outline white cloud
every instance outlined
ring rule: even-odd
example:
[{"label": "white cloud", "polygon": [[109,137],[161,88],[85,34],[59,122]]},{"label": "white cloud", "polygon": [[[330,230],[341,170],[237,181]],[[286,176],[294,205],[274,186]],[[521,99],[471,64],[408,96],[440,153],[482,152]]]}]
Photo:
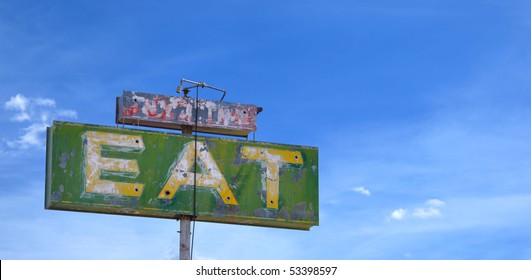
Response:
[{"label": "white cloud", "polygon": [[12,141],[7,141],[8,147],[15,149],[15,148],[26,149],[32,146],[39,146],[42,144],[41,133],[44,133],[48,124],[44,123],[34,123],[29,126],[23,129],[24,134],[16,140]]},{"label": "white cloud", "polygon": [[371,194],[369,190],[363,187],[358,187],[351,189],[356,192],[366,196],[370,196]]},{"label": "white cloud", "polygon": [[336,205],[340,204],[340,201],[336,200],[325,200],[324,203],[327,204],[332,205]]},{"label": "white cloud", "polygon": [[20,122],[31,119],[29,115],[26,111],[29,100],[21,94],[17,94],[17,95],[13,97],[13,96],[4,104],[4,108],[8,109],[9,110],[13,110],[20,111],[13,116],[12,116],[11,120],[19,122]]},{"label": "white cloud", "polygon": [[418,208],[411,214],[415,217],[423,219],[427,219],[441,216],[440,210],[432,207],[428,208]]},{"label": "white cloud", "polygon": [[[17,94],[16,96],[12,96],[4,105],[4,109],[17,111],[15,115],[10,119],[18,122],[27,121],[31,121],[36,118],[45,119],[53,112],[48,112],[47,108],[51,109],[55,109],[56,103],[53,99],[45,98],[28,98],[21,94]],[[74,111],[68,110],[54,110],[59,117],[64,115],[69,116],[76,115]]]},{"label": "white cloud", "polygon": [[71,119],[77,119],[77,112],[72,110],[57,109],[55,100],[48,98],[36,98],[26,97],[20,93],[15,96],[12,96],[4,105],[5,110],[15,111],[15,113],[10,120],[16,122],[30,122],[27,126],[20,128],[20,136],[14,140],[4,140],[8,148],[15,150],[24,150],[33,147],[44,147],[46,127],[50,125],[50,121],[56,117],[61,117]]},{"label": "white cloud", "polygon": [[[425,208],[422,207],[416,208],[411,214],[413,217],[421,219],[427,219],[434,218],[442,216],[442,212],[438,209],[446,204],[442,200],[436,199],[430,199],[425,202],[425,206],[426,205],[430,206]],[[394,210],[391,215],[391,218],[398,220],[401,220],[407,217],[409,210],[401,208],[400,209]]]},{"label": "white cloud", "polygon": [[58,110],[57,113],[58,116],[70,118],[76,119],[77,117],[77,112],[72,110]]},{"label": "white cloud", "polygon": [[405,209],[399,208],[401,209],[394,210],[391,215],[391,218],[398,220],[402,220],[407,214],[407,210]]},{"label": "white cloud", "polygon": [[427,200],[425,204],[432,207],[440,207],[445,206],[445,202],[442,201],[438,199],[430,199],[428,200]]},{"label": "white cloud", "polygon": [[21,112],[19,113],[14,115],[11,119],[11,120],[19,122],[24,122],[22,121],[30,120],[30,115],[25,112]]},{"label": "white cloud", "polygon": [[46,98],[36,98],[31,101],[34,101],[36,105],[40,106],[49,107],[54,107],[55,105],[56,104],[54,100]]},{"label": "white cloud", "polygon": [[4,106],[7,109],[14,109],[22,111],[25,111],[27,106],[28,100],[27,98],[20,94],[18,94],[15,96],[10,98],[10,100],[5,103]]}]

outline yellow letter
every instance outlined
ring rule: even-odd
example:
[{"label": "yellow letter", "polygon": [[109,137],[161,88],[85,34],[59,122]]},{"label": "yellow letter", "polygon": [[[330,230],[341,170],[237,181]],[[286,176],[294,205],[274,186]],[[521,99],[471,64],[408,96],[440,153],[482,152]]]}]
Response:
[{"label": "yellow letter", "polygon": [[115,194],[127,196],[141,196],[144,185],[135,183],[114,182],[114,181],[100,179],[101,172],[120,172],[123,177],[136,177],[139,173],[139,168],[136,160],[132,160],[102,157],[101,152],[103,147],[109,150],[114,150],[126,152],[140,152],[145,148],[141,137],[132,135],[123,135],[119,134],[89,131],[84,134],[86,142],[85,149],[85,192],[105,194]]},{"label": "yellow letter", "polygon": [[297,151],[287,151],[272,149],[245,146],[242,150],[242,158],[253,160],[261,161],[263,167],[265,164],[266,171],[265,178],[262,176],[263,180],[265,179],[266,183],[266,201],[267,208],[273,208],[278,209],[279,185],[279,165],[283,163],[303,164],[303,161],[301,153]]},{"label": "yellow letter", "polygon": [[170,176],[164,186],[158,197],[160,199],[172,199],[181,185],[194,185],[194,175],[196,176],[196,185],[198,186],[214,188],[218,192],[225,204],[238,205],[236,200],[225,179],[208,150],[205,144],[201,142],[197,142],[198,154],[198,166],[204,174],[193,174],[194,157],[195,151],[194,142],[190,142],[184,145],[183,150],[176,161],[172,165],[169,172]]}]

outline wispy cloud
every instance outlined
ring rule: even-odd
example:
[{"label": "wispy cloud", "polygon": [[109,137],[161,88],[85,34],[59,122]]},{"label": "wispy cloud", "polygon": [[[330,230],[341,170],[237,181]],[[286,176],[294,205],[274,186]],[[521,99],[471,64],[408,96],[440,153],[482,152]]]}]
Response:
[{"label": "wispy cloud", "polygon": [[441,200],[437,199],[429,199],[424,203],[425,207],[418,207],[413,210],[409,216],[409,209],[400,208],[395,210],[390,214],[390,218],[397,220],[402,220],[410,216],[416,218],[423,219],[427,219],[434,218],[442,216],[440,209],[441,207],[445,206],[445,202]]},{"label": "wispy cloud", "polygon": [[17,94],[4,103],[4,109],[12,113],[10,121],[18,123],[23,123],[27,124],[18,129],[20,136],[15,139],[1,139],[10,150],[25,150],[34,147],[44,147],[44,136],[47,126],[51,125],[51,120],[58,117],[73,119],[77,119],[77,112],[73,110],[62,109],[58,109],[55,100],[48,98],[37,98],[27,97],[21,94]]},{"label": "wispy cloud", "polygon": [[353,191],[361,194],[367,196],[371,196],[371,194],[369,190],[367,188],[363,187],[356,187],[352,189]]},{"label": "wispy cloud", "polygon": [[442,201],[438,199],[430,199],[426,201],[425,204],[429,206],[436,207],[441,207],[446,205],[445,202]]},{"label": "wispy cloud", "polygon": [[431,207],[427,208],[416,208],[414,212],[411,214],[415,217],[423,219],[427,219],[441,216],[439,209]]}]

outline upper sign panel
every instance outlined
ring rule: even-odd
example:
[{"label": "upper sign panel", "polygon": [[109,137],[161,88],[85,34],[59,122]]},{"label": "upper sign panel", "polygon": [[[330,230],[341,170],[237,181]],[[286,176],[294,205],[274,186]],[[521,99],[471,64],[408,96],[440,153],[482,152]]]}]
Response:
[{"label": "upper sign panel", "polygon": [[124,91],[122,96],[117,98],[116,124],[125,124],[174,129],[182,129],[182,126],[192,126],[194,129],[197,121],[197,131],[201,132],[248,137],[249,132],[256,131],[256,117],[258,113],[258,106],[244,104],[215,101],[185,97],[163,95],[128,91]]}]

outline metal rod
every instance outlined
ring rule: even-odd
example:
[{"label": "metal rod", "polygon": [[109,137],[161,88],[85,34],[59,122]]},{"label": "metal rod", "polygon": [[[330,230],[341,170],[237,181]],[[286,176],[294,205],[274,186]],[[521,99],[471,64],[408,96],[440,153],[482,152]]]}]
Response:
[{"label": "metal rod", "polygon": [[[204,82],[198,82],[186,79],[181,79],[180,86],[179,84],[177,92],[180,93],[181,90],[188,90],[192,88],[202,87],[203,88],[208,88],[222,92],[223,92],[223,95],[221,99],[222,102],[224,98],[227,92],[228,91],[212,86],[208,85]],[[182,85],[184,82],[194,84],[194,86],[183,88]]]},{"label": "metal rod", "polygon": [[223,92],[225,96],[226,92],[226,91],[222,89],[208,85],[204,83],[198,83],[193,86],[187,87],[183,89],[187,89],[195,88],[199,87],[204,88],[208,88]]}]

